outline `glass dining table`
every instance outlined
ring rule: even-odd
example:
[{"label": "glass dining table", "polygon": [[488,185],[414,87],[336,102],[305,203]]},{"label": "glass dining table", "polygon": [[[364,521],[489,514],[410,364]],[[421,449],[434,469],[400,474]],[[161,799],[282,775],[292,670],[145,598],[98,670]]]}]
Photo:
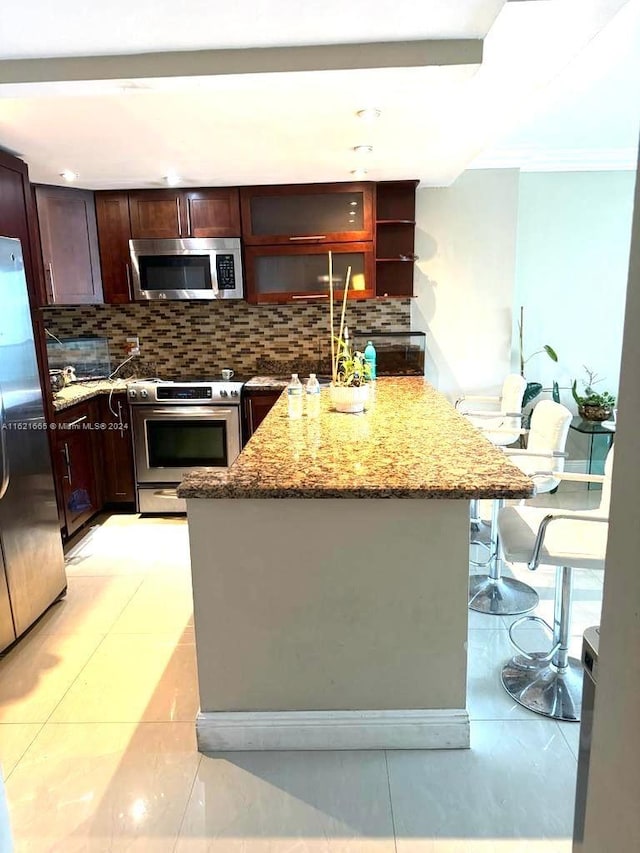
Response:
[{"label": "glass dining table", "polygon": [[[592,474],[603,474],[605,459],[614,439],[616,427],[614,421],[606,421],[602,422],[586,420],[578,416],[574,416],[570,425],[571,429],[586,436],[588,444],[587,455],[588,466],[587,473]],[[588,488],[600,487],[598,485],[589,483]]]}]

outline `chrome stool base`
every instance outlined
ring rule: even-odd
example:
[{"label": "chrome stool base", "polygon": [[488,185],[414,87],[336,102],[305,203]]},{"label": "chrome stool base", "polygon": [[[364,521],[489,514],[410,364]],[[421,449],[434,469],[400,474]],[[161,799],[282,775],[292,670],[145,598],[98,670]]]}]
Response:
[{"label": "chrome stool base", "polygon": [[521,705],[539,714],[555,719],[576,722],[580,720],[582,693],[582,665],[576,658],[568,658],[567,667],[559,668],[548,662],[548,654],[531,655],[532,660],[522,656],[515,656],[503,667],[501,677],[503,686],[512,698]]},{"label": "chrome stool base", "polygon": [[539,603],[538,593],[531,587],[518,580],[508,577],[493,578],[485,574],[470,575],[469,590],[469,608],[475,611],[493,615],[515,615],[528,612],[534,609]]}]

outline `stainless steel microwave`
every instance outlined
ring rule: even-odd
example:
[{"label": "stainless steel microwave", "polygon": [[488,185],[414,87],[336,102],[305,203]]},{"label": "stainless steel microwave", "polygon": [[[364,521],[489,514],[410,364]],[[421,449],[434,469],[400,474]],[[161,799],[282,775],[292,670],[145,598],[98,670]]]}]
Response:
[{"label": "stainless steel microwave", "polygon": [[241,299],[243,295],[243,283],[240,238],[186,238],[182,239],[143,239],[129,240],[134,298],[138,300],[174,300]]}]

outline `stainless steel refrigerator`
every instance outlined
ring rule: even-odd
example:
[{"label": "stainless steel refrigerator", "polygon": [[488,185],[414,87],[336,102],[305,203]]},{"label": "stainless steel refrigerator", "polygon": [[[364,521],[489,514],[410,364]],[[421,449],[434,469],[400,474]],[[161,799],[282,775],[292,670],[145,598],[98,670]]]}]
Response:
[{"label": "stainless steel refrigerator", "polygon": [[0,237],[0,651],[13,642],[66,590],[66,578],[41,387],[39,378],[21,246],[18,239]]}]

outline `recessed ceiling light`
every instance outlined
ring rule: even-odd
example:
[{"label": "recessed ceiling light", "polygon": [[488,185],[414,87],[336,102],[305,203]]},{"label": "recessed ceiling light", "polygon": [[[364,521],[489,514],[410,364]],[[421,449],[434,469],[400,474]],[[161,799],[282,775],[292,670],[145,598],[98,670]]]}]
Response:
[{"label": "recessed ceiling light", "polygon": [[357,153],[371,153],[373,150],[373,146],[368,144],[363,145],[358,145],[353,147],[353,151]]},{"label": "recessed ceiling light", "polygon": [[379,118],[381,114],[380,110],[376,108],[366,108],[357,111],[356,114],[358,118],[365,120],[375,120]]},{"label": "recessed ceiling light", "polygon": [[351,171],[351,175],[355,178],[363,178],[368,174],[368,170],[364,169],[356,169]]},{"label": "recessed ceiling light", "polygon": [[77,173],[69,169],[65,169],[59,174],[63,179],[68,182],[73,182],[79,177]]},{"label": "recessed ceiling light", "polygon": [[349,202],[349,205],[353,207],[357,206],[358,202],[354,200]]}]

